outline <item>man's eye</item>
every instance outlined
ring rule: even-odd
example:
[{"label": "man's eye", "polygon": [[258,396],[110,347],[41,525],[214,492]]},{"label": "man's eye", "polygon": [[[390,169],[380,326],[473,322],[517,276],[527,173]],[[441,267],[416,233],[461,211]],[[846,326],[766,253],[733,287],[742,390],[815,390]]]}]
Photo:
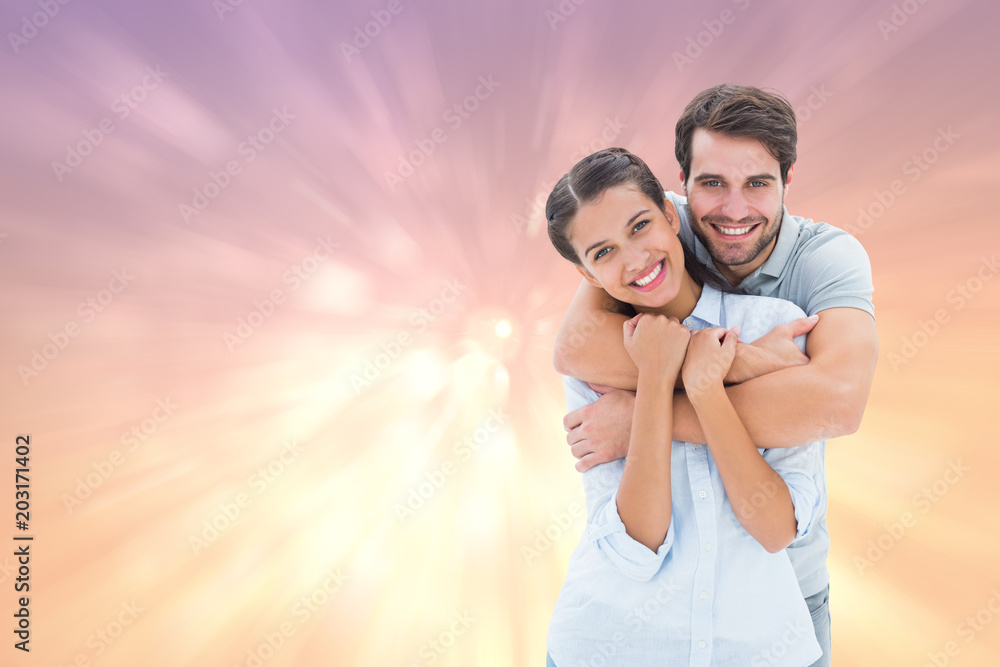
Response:
[{"label": "man's eye", "polygon": [[608,248],[602,248],[596,252],[594,256],[595,261],[599,259],[605,254],[611,250]]},{"label": "man's eye", "polygon": [[751,186],[756,188],[759,187],[764,187],[768,184],[762,181],[754,181],[750,183]]},{"label": "man's eye", "polygon": [[647,225],[649,221],[647,220],[643,220],[639,222],[633,227],[633,233],[634,233],[640,230],[645,226]]},{"label": "man's eye", "polygon": [[721,185],[720,181],[714,180],[709,180],[711,181],[706,181],[705,180],[704,185],[710,187],[715,187]]}]

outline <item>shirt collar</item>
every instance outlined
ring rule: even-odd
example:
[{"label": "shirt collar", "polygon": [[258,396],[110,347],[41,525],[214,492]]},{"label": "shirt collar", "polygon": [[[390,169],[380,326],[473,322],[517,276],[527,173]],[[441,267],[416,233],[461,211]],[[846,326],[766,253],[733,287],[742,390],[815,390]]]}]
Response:
[{"label": "shirt collar", "polygon": [[701,295],[693,311],[689,317],[700,320],[705,323],[710,327],[721,326],[722,293],[716,289],[708,285],[704,285],[702,289]]},{"label": "shirt collar", "polygon": [[776,242],[771,254],[758,271],[773,277],[779,277],[784,269],[793,252],[800,229],[800,223],[792,216],[788,214],[787,210],[783,205],[783,215]]}]

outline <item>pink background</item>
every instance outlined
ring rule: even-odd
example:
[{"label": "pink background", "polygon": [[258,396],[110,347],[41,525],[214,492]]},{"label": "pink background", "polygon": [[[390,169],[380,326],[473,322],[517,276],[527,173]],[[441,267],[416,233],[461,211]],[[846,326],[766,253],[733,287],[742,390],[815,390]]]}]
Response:
[{"label": "pink background", "polygon": [[[799,160],[786,204],[792,212],[843,227],[858,236],[872,259],[881,356],[863,426],[828,447],[834,665],[1000,665],[1000,540],[996,532],[998,265],[997,187],[997,4],[988,2],[690,3],[380,1],[348,4],[256,0],[153,3],[15,0],[1,8],[0,103],[0,443],[0,554],[14,553],[14,437],[31,433],[31,654],[15,651],[9,630],[0,651],[2,664],[187,665],[541,665],[549,616],[581,529],[582,489],[562,432],[563,395],[550,361],[554,334],[579,278],[547,241],[539,206],[554,181],[585,152],[623,144],[646,159],[669,189],[679,188],[672,148],[675,117],[696,92],[722,81],[758,85],[783,92],[800,113]],[[0,610],[12,625],[16,561],[0,555]],[[348,59],[343,49],[366,25],[373,35]],[[198,189],[211,197],[202,211],[184,216]],[[256,154],[240,143],[257,134],[264,143]]]}]

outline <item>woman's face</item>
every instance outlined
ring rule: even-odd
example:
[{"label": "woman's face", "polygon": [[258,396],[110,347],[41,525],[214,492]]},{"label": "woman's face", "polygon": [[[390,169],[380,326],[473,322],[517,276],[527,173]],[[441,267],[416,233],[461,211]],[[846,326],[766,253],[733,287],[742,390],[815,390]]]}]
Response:
[{"label": "woman's face", "polygon": [[671,203],[665,202],[666,215],[632,184],[626,183],[608,189],[596,202],[582,206],[569,226],[568,236],[582,263],[578,268],[583,276],[593,285],[602,287],[610,296],[644,310],[661,308],[677,296],[686,277],[682,247],[678,237],[679,219]]}]

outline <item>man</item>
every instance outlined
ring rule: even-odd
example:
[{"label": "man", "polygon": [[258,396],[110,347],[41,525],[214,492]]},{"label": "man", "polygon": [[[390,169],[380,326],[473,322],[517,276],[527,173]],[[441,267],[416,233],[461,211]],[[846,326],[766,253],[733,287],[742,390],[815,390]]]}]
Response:
[{"label": "man", "polygon": [[[878,350],[869,259],[858,241],[838,228],[787,214],[782,201],[792,179],[797,136],[794,112],[785,99],[752,87],[721,85],[702,92],[689,104],[676,125],[675,151],[686,198],[667,192],[682,220],[682,239],[718,281],[739,292],[788,299],[812,316],[778,327],[751,345],[741,345],[729,377],[729,397],[756,445],[761,448],[789,447],[855,432],[859,425],[872,382]],[[634,401],[637,370],[622,345],[622,323],[628,318],[603,290],[583,281],[563,321],[556,341],[555,366],[560,373],[587,381],[604,394],[598,401],[570,412],[563,421],[579,471],[626,456]],[[817,665],[830,665],[829,575],[825,565],[829,544],[824,503],[814,530],[787,549],[825,654]],[[707,442],[690,403],[682,392],[674,397],[674,440],[695,443]],[[805,356],[794,346],[793,337],[809,332]]]}]

